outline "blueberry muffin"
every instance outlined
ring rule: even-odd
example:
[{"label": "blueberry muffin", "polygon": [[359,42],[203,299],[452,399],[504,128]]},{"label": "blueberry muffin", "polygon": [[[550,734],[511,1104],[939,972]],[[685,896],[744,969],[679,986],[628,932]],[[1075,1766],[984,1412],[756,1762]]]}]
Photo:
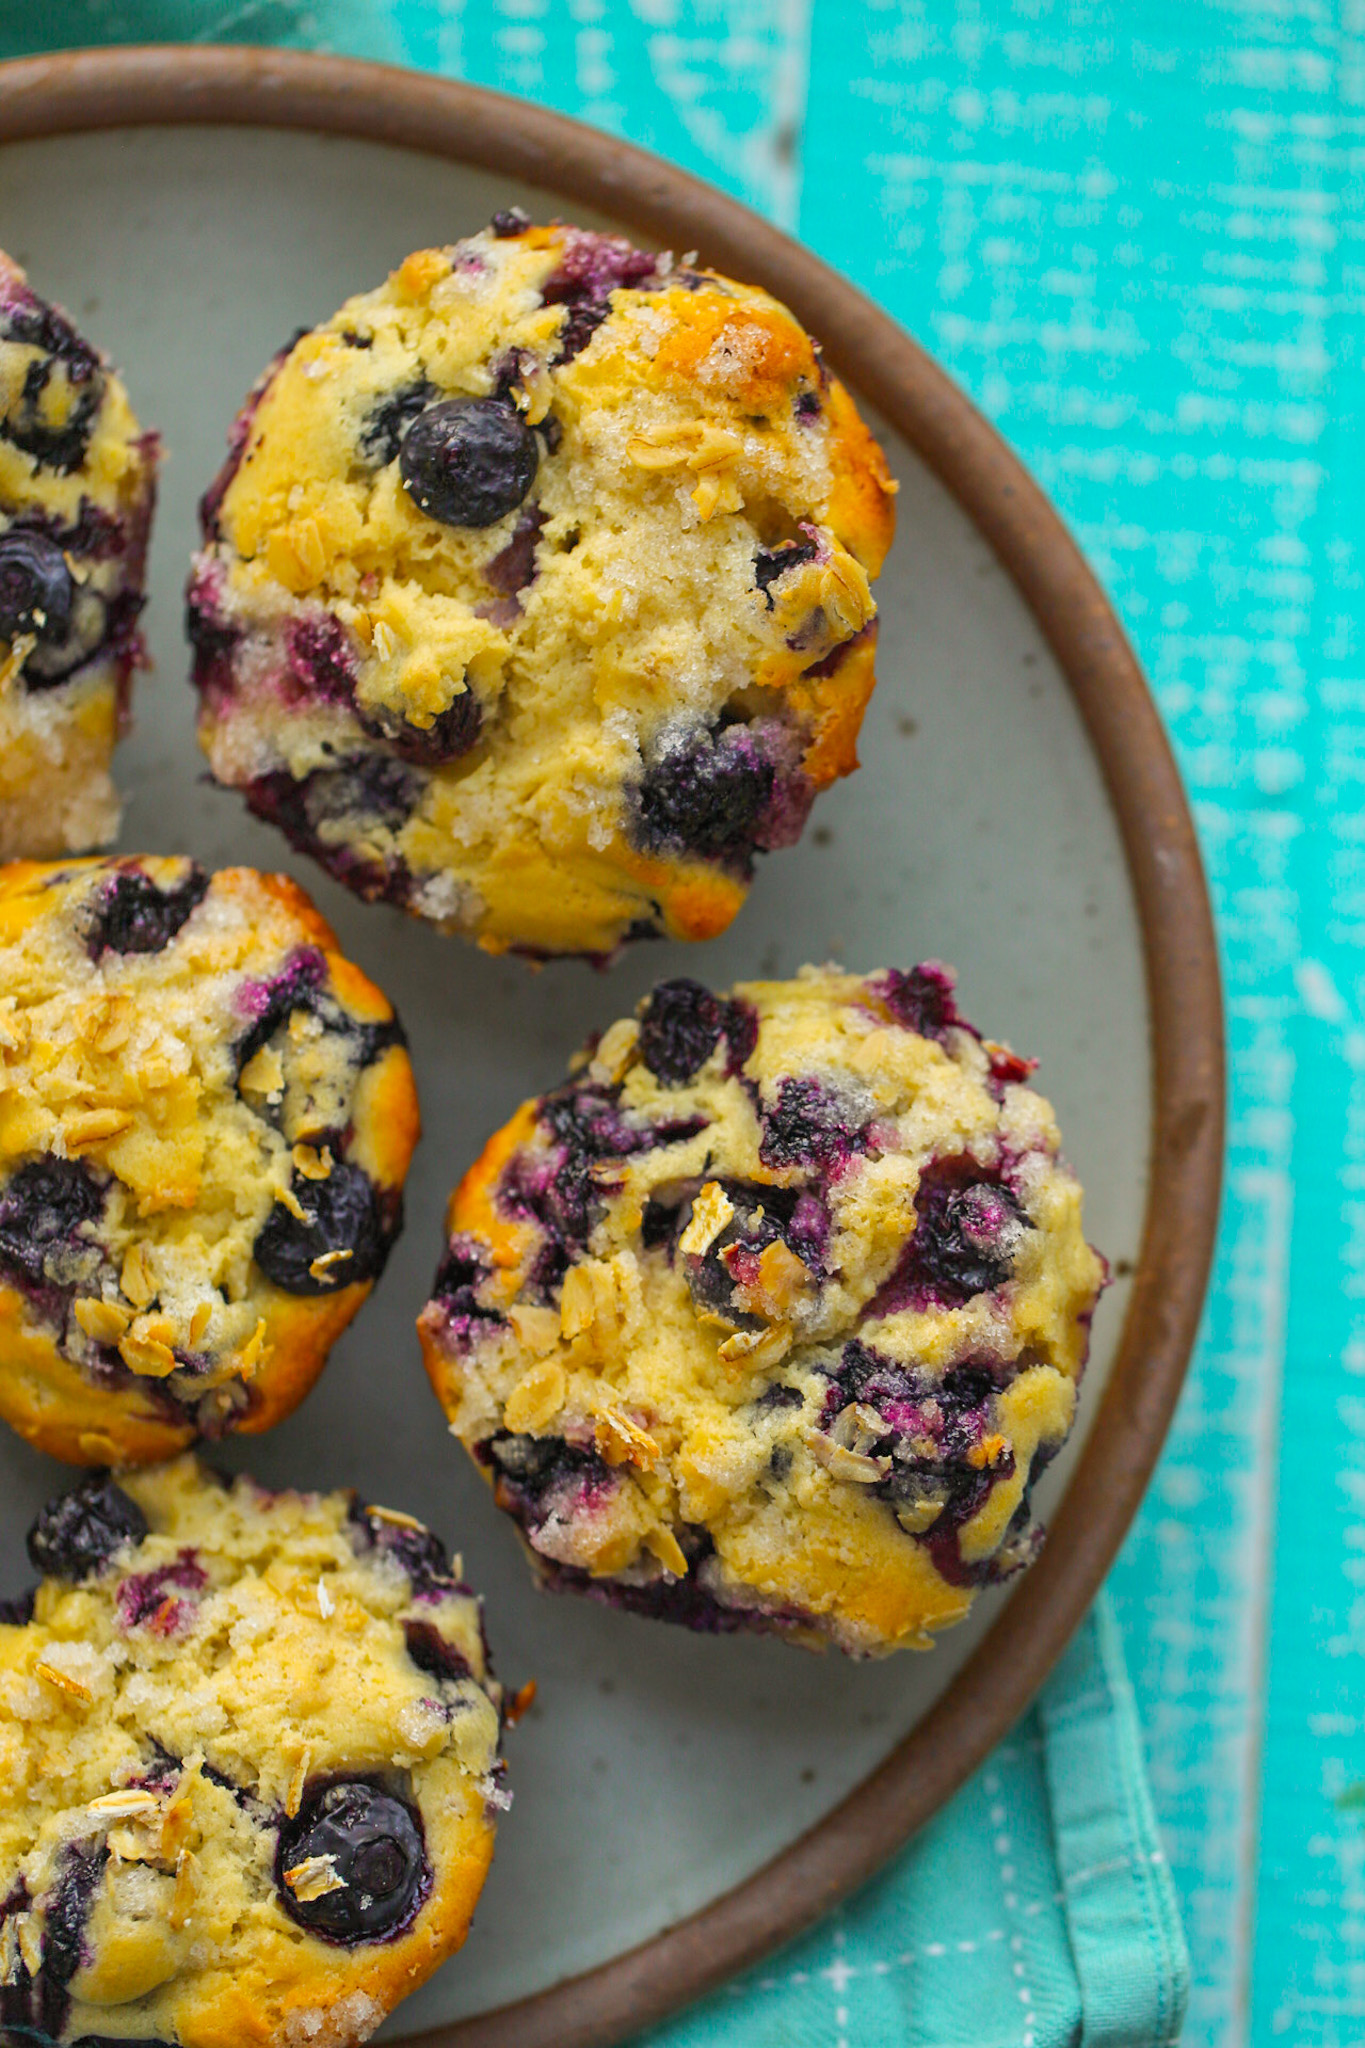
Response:
[{"label": "blueberry muffin", "polygon": [[208,493],[187,615],[201,700],[200,735],[215,775],[361,896],[391,900],[494,951],[607,954],[631,936],[711,937],[727,926],[744,898],[757,853],[797,840],[815,792],[856,765],[855,740],[873,679],[875,608],[869,585],[892,538],[891,483],[880,451],[806,332],[766,293],[605,236],[509,214],[453,248],[424,250],[275,359],[235,423],[229,459]]},{"label": "blueberry muffin", "polygon": [[155,483],[158,437],[141,431],[118,375],[60,311],[33,294],[22,271],[0,252],[0,858],[49,855],[106,844],[117,833],[120,804],[108,769],[115,741],[126,724],[131,674],[143,657],[137,628]]},{"label": "blueberry muffin", "polygon": [[136,1476],[95,1475],[40,1514],[28,1542],[41,1585],[0,1610],[0,2038],[7,2043],[136,2043],[138,2048],[346,2048],[367,2038],[386,2014],[462,1944],[492,1855],[496,1812],[509,1803],[498,1754],[501,1693],[490,1675],[479,1605],[435,1537],[410,1518],[336,1494],[269,1493],[247,1480],[219,1481],[188,1456]]},{"label": "blueberry muffin", "polygon": [[588,1049],[570,1082],[524,1107],[492,1140],[451,1198],[446,1252],[419,1326],[428,1370],[449,1419],[520,1529],[541,1582],[704,1630],[760,1628],[863,1655],[930,1645],[931,1632],[966,1615],[977,1589],[1027,1563],[1041,1538],[1030,1517],[1030,1483],[1068,1435],[1104,1265],[1081,1234],[1081,1189],[1061,1161],[1051,1107],[1025,1084],[1031,1065],[977,1034],[957,1013],[947,971],[932,965],[859,977],[831,968],[716,995],[689,979],[668,981]]},{"label": "blueberry muffin", "polygon": [[380,1273],[401,1220],[401,1190],[419,1123],[413,1081],[401,1031],[388,1000],[346,959],[310,901],[288,879],[235,868],[211,876],[184,858],[105,859],[0,868],[0,1415],[41,1450],[84,1464],[131,1464],[170,1456],[200,1435],[267,1429],[300,1401]]}]

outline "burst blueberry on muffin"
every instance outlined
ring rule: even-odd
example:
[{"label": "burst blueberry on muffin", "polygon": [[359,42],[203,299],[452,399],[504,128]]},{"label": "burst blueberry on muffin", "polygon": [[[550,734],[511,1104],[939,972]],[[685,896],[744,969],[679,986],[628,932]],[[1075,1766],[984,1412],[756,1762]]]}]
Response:
[{"label": "burst blueberry on muffin", "polygon": [[479,1605],[434,1536],[407,1517],[336,1494],[268,1493],[245,1478],[228,1484],[184,1457],[151,1473],[92,1477],[38,1516],[28,1547],[43,1582],[25,1599],[0,1604],[0,2038],[9,2043],[127,2042],[209,2048],[280,2042],[288,2048],[351,2048],[462,1943],[491,1858],[497,1809],[508,1805],[498,1753],[501,1693],[490,1674]]},{"label": "burst blueberry on muffin", "polygon": [[211,877],[186,858],[108,859],[0,869],[0,1415],[39,1448],[83,1464],[131,1464],[169,1456],[203,1434],[266,1429],[300,1401],[380,1273],[401,1220],[401,1188],[418,1130],[414,1083],[400,1028],[388,1001],[336,948],[335,935],[287,878],[231,868]]},{"label": "burst blueberry on muffin", "polygon": [[388,899],[497,951],[608,953],[631,936],[711,937],[736,915],[760,852],[796,841],[816,791],[856,766],[855,739],[873,680],[875,608],[869,586],[892,538],[891,483],[880,451],[806,332],[767,293],[570,226],[535,227],[513,213],[450,249],[421,251],[274,361],[235,424],[229,460],[203,502],[204,539],[188,594],[202,741],[216,776],[362,896]]},{"label": "burst blueberry on muffin", "polygon": [[453,1426],[520,1527],[541,1581],[703,1629],[764,1628],[861,1654],[928,1645],[932,1631],[965,1616],[977,1589],[1026,1563],[1040,1539],[1030,1517],[1030,1483],[1070,1430],[1103,1264],[1081,1235],[1081,1188],[1061,1161],[1051,1107],[1025,1084],[1031,1065],[974,1032],[957,1013],[947,972],[928,966],[860,977],[827,968],[717,996],[689,979],[661,983],[635,1018],[612,1025],[562,1088],[528,1104],[495,1136],[450,1201],[447,1251],[419,1325],[428,1371]]},{"label": "burst blueberry on muffin", "polygon": [[46,855],[104,845],[117,832],[120,804],[108,769],[115,741],[127,721],[130,678],[143,653],[137,628],[155,483],[158,437],[140,430],[122,383],[103,356],[80,336],[64,314],[35,295],[20,270],[0,251],[0,858]]}]

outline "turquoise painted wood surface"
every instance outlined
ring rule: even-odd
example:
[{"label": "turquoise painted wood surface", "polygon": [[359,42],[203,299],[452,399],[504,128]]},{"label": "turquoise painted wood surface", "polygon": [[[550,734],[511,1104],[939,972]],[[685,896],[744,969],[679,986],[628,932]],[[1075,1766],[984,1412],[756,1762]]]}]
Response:
[{"label": "turquoise painted wood surface", "polygon": [[1234,1063],[1230,1165],[1218,1274],[1194,1371],[1160,1474],[1112,1581],[1147,1731],[1155,1797],[1182,1894],[1195,1975],[1186,2042],[1351,2048],[1365,2039],[1365,1818],[1348,1793],[1365,1775],[1365,1385],[1365,648],[1362,201],[1365,131],[1365,20],[1357,0],[564,0],[346,0],[195,5],[69,0],[59,19],[26,0],[0,0],[6,52],[145,35],[307,44],[425,65],[537,98],[673,156],[791,227],[881,300],[953,370],[1046,484],[1088,548],[1146,660],[1193,794],[1220,916]]}]

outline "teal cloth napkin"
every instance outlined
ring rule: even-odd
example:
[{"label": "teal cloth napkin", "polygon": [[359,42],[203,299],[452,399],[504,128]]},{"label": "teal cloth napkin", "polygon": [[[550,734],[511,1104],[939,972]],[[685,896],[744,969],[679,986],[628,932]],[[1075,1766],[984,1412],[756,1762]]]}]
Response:
[{"label": "teal cloth napkin", "polygon": [[1144,1770],[1141,1734],[1116,1623],[1103,1596],[1084,1623],[1034,1708],[960,1792],[878,1879],[796,1944],[637,2043],[636,2048],[1012,2048],[1165,2048],[1178,2041],[1188,1992],[1189,1966],[1171,1874],[1161,1847]]},{"label": "teal cloth napkin", "polygon": [[[1141,1734],[1115,1621],[1101,1598],[1033,1709],[953,1800],[882,1875],[795,1945],[639,2041],[635,2048],[1160,2048],[1179,2039],[1189,1985],[1189,1966],[1170,1872],[1159,1840],[1145,1773]],[[214,40],[327,48],[387,61],[415,61],[513,91],[534,83],[517,75],[518,54],[539,36],[543,62],[555,57],[552,14],[545,0],[516,0],[485,51],[476,31],[489,27],[455,0],[237,0],[74,0],[43,10],[26,0],[0,0],[0,56],[18,56],[81,43]],[[550,95],[563,105],[589,90],[594,24],[608,19],[627,39],[662,10],[706,62],[726,11],[713,0],[572,0],[574,86]],[[610,81],[617,100],[592,101],[583,111],[687,159],[691,125],[672,134],[632,120],[630,73],[622,70]],[[727,90],[741,91],[744,64],[768,75],[780,64],[781,36],[746,15],[748,42],[724,49]],[[730,180],[747,198],[782,213],[780,152],[772,167],[748,157]],[[668,94],[684,118],[697,84],[680,64]]]}]

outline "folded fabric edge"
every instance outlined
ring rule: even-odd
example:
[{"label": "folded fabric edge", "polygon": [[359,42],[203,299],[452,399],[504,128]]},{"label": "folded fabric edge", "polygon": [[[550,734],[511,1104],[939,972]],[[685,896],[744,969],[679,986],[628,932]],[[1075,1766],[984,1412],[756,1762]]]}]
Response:
[{"label": "folded fabric edge", "polygon": [[1189,1995],[1190,1966],[1172,1875],[1162,1849],[1147,1777],[1141,1729],[1118,1626],[1103,1592],[1046,1686],[1038,1703],[1057,1863],[1082,2005],[1080,2048],[1175,2048]]}]

